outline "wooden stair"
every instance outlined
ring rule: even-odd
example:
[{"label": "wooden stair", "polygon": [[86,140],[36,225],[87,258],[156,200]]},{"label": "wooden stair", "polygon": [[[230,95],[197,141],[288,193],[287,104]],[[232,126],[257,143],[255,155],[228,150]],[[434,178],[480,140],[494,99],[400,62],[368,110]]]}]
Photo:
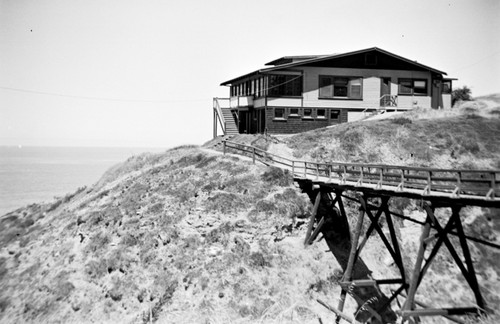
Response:
[{"label": "wooden stair", "polygon": [[239,134],[238,128],[230,108],[221,108],[222,113],[225,124],[225,135],[235,135]]}]

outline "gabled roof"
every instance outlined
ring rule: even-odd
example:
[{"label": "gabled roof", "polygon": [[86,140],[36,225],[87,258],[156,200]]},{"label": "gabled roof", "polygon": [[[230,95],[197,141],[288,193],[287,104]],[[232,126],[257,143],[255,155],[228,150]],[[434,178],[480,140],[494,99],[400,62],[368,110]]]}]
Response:
[{"label": "gabled roof", "polygon": [[303,56],[285,56],[272,61],[265,64],[267,66],[276,66],[291,63],[295,63],[301,61],[319,58],[326,55],[305,55]]},{"label": "gabled roof", "polygon": [[407,65],[413,66],[420,70],[426,70],[437,74],[448,75],[444,72],[411,60],[376,47],[350,52],[338,54],[324,55],[294,56],[287,56],[271,61],[265,65],[276,65],[272,67],[260,69],[255,71],[221,83],[221,86],[229,85],[237,81],[254,75],[265,74],[274,71],[287,69],[300,66],[321,66],[322,63],[330,62],[356,55],[371,52],[377,52],[386,55],[402,62]]}]

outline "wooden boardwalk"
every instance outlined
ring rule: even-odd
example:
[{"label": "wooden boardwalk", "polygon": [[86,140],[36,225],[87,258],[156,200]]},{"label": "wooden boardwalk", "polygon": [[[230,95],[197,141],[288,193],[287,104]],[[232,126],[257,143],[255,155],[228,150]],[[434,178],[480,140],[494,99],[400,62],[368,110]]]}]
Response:
[{"label": "wooden boardwalk", "polygon": [[259,161],[267,165],[271,165],[291,171],[295,180],[307,180],[334,187],[341,187],[358,191],[373,191],[386,192],[392,195],[413,198],[424,198],[428,200],[448,200],[481,206],[500,207],[500,170],[487,170],[443,169],[415,167],[373,164],[336,162],[324,163],[307,161],[293,160],[275,155],[258,148],[228,141],[224,141],[224,152],[230,152],[252,157],[253,161]]},{"label": "wooden boardwalk", "polygon": [[[423,316],[443,316],[453,322],[464,323],[457,315],[478,314],[487,312],[475,272],[467,241],[472,241],[500,250],[500,245],[466,235],[463,228],[461,212],[465,206],[500,207],[500,170],[466,170],[423,168],[387,165],[333,162],[325,163],[293,160],[275,155],[258,148],[228,141],[223,141],[223,153],[233,153],[246,156],[255,161],[291,171],[294,179],[309,196],[314,205],[305,240],[305,245],[312,244],[321,232],[334,254],[335,245],[339,243],[329,239],[340,223],[332,227],[332,222],[348,222],[343,201],[347,199],[360,205],[354,229],[346,228],[350,247],[347,262],[341,264],[345,272],[340,283],[342,291],[337,308],[322,301],[317,301],[337,314],[337,324],[341,320],[349,321],[355,318],[343,313],[343,309],[348,293],[355,299],[361,309],[363,295],[380,293],[379,285],[390,285],[394,288],[390,297],[385,298],[383,303],[362,307],[368,314],[361,321],[387,322],[388,318],[383,315],[396,299],[404,298],[405,302],[396,313],[403,317],[404,321],[412,319],[416,321]],[[477,303],[463,307],[445,308],[429,307],[415,299],[418,288],[427,271],[438,252],[442,247],[446,247],[475,297]],[[355,268],[361,262],[360,253],[374,231],[378,234],[399,270],[400,278],[354,278]],[[417,256],[412,269],[405,268],[400,243],[396,235],[393,220],[397,217],[420,224],[422,229]],[[402,197],[418,200],[427,216],[424,222],[390,211],[390,200],[395,197]],[[438,208],[451,208],[451,216],[443,223],[435,215]],[[381,216],[385,219],[390,234],[385,234],[380,225]],[[362,232],[364,221],[368,222],[368,229]],[[452,244],[451,236],[458,238],[458,243]],[[334,255],[340,263],[344,256]]]}]

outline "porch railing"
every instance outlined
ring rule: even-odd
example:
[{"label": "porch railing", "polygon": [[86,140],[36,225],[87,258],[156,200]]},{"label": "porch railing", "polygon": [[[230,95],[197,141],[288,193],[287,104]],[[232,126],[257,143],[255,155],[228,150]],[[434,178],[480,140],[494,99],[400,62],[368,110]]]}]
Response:
[{"label": "porch railing", "polygon": [[232,108],[245,107],[249,107],[253,106],[254,97],[252,96],[236,96],[230,98],[230,107]]},{"label": "porch railing", "polygon": [[395,95],[386,94],[380,97],[380,107],[385,107],[383,108],[390,107],[397,107],[398,105],[398,97],[399,96]]}]

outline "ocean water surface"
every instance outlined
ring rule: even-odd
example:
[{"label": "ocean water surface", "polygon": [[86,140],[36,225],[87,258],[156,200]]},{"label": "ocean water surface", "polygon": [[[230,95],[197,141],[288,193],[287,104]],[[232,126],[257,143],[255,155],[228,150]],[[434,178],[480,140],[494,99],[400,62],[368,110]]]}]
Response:
[{"label": "ocean water surface", "polygon": [[125,161],[128,157],[145,152],[161,152],[167,150],[163,148],[119,148],[87,147],[12,147],[0,146],[0,216],[18,208],[33,203],[47,202],[75,191],[81,186],[89,186],[98,181],[104,172],[115,164]]}]

